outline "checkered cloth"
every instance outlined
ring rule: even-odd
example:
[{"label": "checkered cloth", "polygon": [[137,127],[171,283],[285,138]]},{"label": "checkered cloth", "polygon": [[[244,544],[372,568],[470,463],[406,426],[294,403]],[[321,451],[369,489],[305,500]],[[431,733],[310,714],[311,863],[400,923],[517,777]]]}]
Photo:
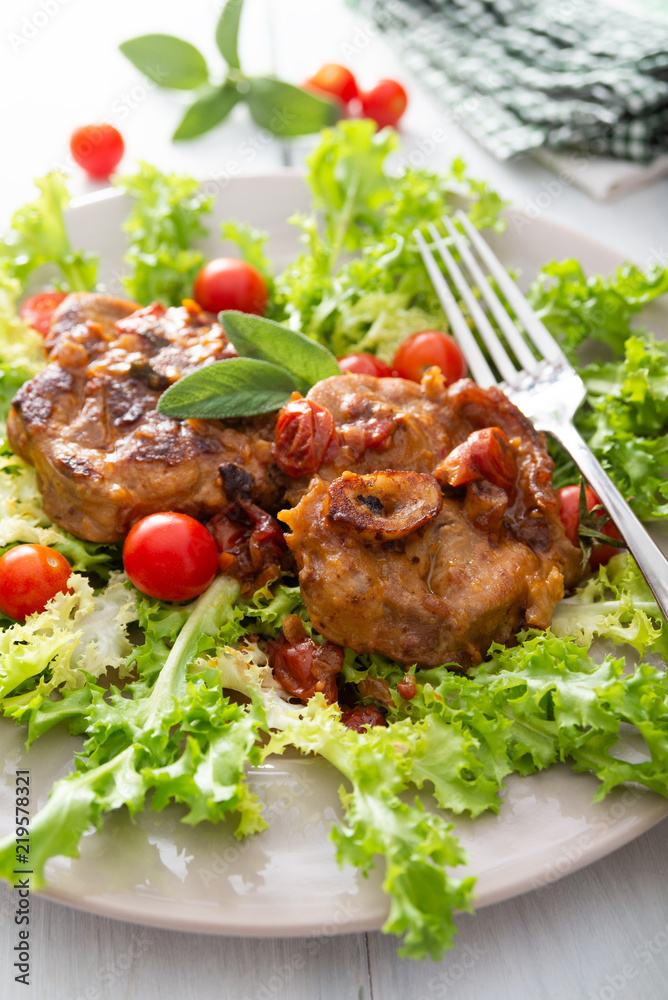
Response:
[{"label": "checkered cloth", "polygon": [[538,148],[569,149],[645,162],[668,150],[668,25],[642,19],[589,0],[358,0],[358,6],[390,35],[403,54],[407,66],[448,105],[450,115],[499,160],[506,160]]}]

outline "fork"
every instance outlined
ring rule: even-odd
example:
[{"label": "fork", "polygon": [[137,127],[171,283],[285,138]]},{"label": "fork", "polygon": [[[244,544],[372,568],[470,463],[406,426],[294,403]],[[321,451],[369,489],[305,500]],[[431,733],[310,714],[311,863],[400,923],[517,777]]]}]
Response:
[{"label": "fork", "polygon": [[[664,617],[668,619],[668,561],[624,499],[573,424],[573,417],[587,394],[584,383],[494,253],[463,212],[458,211],[455,216],[468,238],[468,242],[447,216],[442,220],[448,235],[443,237],[432,222],[427,228],[432,241],[429,245],[420,229],[413,231],[419,250],[437,294],[475,380],[482,387],[498,386],[536,428],[553,436],[569,454],[597,495],[620,532],[646,580]],[[479,334],[501,378],[497,379],[486,359],[432,251],[437,251]],[[486,268],[517,318],[518,323],[510,316],[484,273],[481,263]],[[491,314],[513,354],[506,350],[490,321]],[[537,359],[520,330],[519,323],[541,357]],[[455,248],[468,277],[454,258],[448,244]]]}]

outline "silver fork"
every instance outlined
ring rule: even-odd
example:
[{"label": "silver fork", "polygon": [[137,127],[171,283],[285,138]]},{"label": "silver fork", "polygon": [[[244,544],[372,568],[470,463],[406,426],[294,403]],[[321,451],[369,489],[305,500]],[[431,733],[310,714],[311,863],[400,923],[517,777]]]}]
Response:
[{"label": "silver fork", "polygon": [[[415,230],[414,235],[427,270],[475,381],[482,387],[498,386],[537,428],[554,436],[570,455],[614,521],[645,578],[664,617],[668,618],[668,562],[573,425],[572,420],[586,393],[584,384],[506,270],[464,213],[460,211],[454,216],[467,234],[468,242],[448,217],[442,218],[448,237],[443,237],[432,223],[427,227],[433,242],[429,245],[421,231]],[[437,251],[501,377],[497,380],[431,251]],[[528,337],[542,357],[537,359],[492,287],[471,247],[496,283]],[[514,354],[514,360],[507,352],[474,292],[476,287]],[[468,278],[451,253],[448,244],[455,247]]]}]

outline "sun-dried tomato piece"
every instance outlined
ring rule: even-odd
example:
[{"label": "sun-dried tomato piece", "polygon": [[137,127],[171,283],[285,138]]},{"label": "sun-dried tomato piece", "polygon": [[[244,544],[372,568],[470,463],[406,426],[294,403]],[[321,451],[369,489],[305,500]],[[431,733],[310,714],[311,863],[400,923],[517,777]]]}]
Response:
[{"label": "sun-dried tomato piece", "polygon": [[297,398],[291,400],[279,413],[275,433],[274,456],[277,465],[286,475],[297,478],[315,473],[320,466],[335,433],[334,418],[329,410],[314,401],[303,398]]},{"label": "sun-dried tomato piece", "polygon": [[341,720],[347,728],[352,729],[358,732],[364,732],[370,727],[382,725],[386,725],[385,717],[382,712],[377,706],[371,705],[358,705],[354,707],[345,709],[342,713]]},{"label": "sun-dried tomato piece", "polygon": [[266,650],[274,675],[283,688],[292,695],[306,702],[318,692],[322,692],[327,702],[331,704],[337,701],[338,693],[336,678],[343,666],[343,648],[329,641],[321,646],[311,639],[306,639],[292,644],[282,637],[270,641],[267,645]]},{"label": "sun-dried tomato piece", "polygon": [[222,556],[232,557],[224,559],[225,570],[242,580],[251,580],[269,568],[276,567],[276,576],[287,549],[282,529],[276,520],[261,508],[246,499],[241,498],[227,505],[209,521],[208,528]]},{"label": "sun-dried tomato piece", "polygon": [[470,434],[467,440],[453,450],[440,464],[434,472],[434,476],[440,483],[455,487],[462,486],[479,479],[485,479],[508,492],[513,489],[517,474],[517,465],[514,451],[506,434],[499,427],[487,427]]},{"label": "sun-dried tomato piece", "polygon": [[405,674],[401,682],[398,683],[397,688],[398,693],[406,700],[410,700],[415,696],[417,689],[414,677],[409,674]]}]

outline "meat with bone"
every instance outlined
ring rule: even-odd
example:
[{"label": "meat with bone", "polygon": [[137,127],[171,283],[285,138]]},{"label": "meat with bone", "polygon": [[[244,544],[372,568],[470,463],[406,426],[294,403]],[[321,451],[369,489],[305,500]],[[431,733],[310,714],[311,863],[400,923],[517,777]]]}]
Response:
[{"label": "meat with bone", "polygon": [[[509,642],[521,626],[548,627],[555,604],[580,576],[580,553],[565,537],[551,480],[552,464],[543,438],[498,389],[482,389],[466,379],[446,389],[430,377],[419,386],[399,380],[343,375],[319,384],[309,394],[328,401],[342,445],[330,463],[324,462],[296,507],[279,515],[292,531],[285,537],[296,559],[302,593],[312,623],[328,640],[361,652],[378,652],[404,663],[431,666],[451,662],[466,666],[480,661],[492,641]],[[339,467],[348,429],[358,396],[369,420],[394,408],[395,427],[383,449],[367,450],[343,472]]]},{"label": "meat with bone", "polygon": [[65,299],[57,311],[46,343],[50,364],[17,392],[7,425],[13,451],[35,466],[46,515],[78,536],[96,542],[121,541],[133,523],[150,513],[169,509],[205,519],[219,510],[226,500],[218,467],[236,465],[249,476],[248,495],[264,506],[275,507],[281,494],[280,476],[271,459],[274,417],[262,417],[235,422],[179,420],[157,413],[158,398],[168,386],[199,367],[234,355],[234,350],[214,317],[203,312],[194,302],[167,309],[158,304],[141,309],[135,304],[100,294],[76,293]]}]

